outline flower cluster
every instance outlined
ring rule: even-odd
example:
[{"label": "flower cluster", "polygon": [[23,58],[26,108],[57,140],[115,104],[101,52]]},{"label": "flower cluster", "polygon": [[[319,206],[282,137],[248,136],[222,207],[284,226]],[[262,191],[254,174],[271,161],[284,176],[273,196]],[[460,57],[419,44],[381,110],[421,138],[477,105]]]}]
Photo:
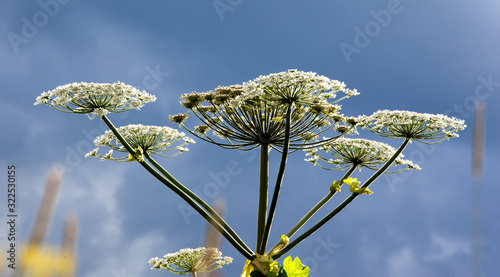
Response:
[{"label": "flower cluster", "polygon": [[[97,156],[103,158],[100,160],[107,160],[105,159],[121,161],[140,160],[143,153],[154,154],[166,157],[172,157],[183,152],[188,151],[188,149],[182,146],[191,143],[195,143],[195,141],[183,135],[185,134],[177,130],[169,127],[150,126],[139,124],[133,124],[116,129],[120,134],[128,143],[132,148],[138,150],[137,155],[120,158],[112,158],[113,150],[128,153],[127,149],[123,146],[112,131],[108,130],[102,135],[96,138],[94,142],[97,148],[88,153],[85,157]],[[112,148],[105,156],[100,156],[96,154],[101,146],[108,146]],[[164,155],[163,152],[170,152],[175,151],[172,155]],[[171,146],[176,142],[182,140],[182,142],[174,147]]]},{"label": "flower cluster", "polygon": [[157,257],[150,259],[149,262],[151,269],[164,269],[170,272],[183,275],[190,273],[194,275],[198,272],[210,272],[232,262],[232,258],[228,257],[222,257],[222,253],[215,248],[211,248],[199,247],[200,248],[193,249],[189,248],[180,250],[179,252],[167,254],[161,259]]},{"label": "flower cluster", "polygon": [[131,109],[140,109],[145,103],[154,102],[156,97],[145,92],[137,89],[129,85],[119,82],[111,84],[107,83],[88,83],[82,82],[80,83],[73,83],[57,87],[56,89],[43,93],[37,97],[34,105],[45,104],[51,106],[60,111],[71,113],[86,114],[92,114],[91,119],[96,115],[101,117],[109,113],[119,113],[127,111]]},{"label": "flower cluster", "polygon": [[324,76],[320,76],[313,72],[304,72],[293,69],[286,72],[275,73],[259,77],[243,84],[243,94],[235,99],[234,104],[239,105],[243,99],[250,99],[258,96],[264,99],[271,105],[276,105],[292,103],[309,106],[309,105],[328,104],[328,100],[336,97],[337,91],[343,91],[348,97],[360,94],[355,90],[346,89],[345,84],[337,80],[332,80]]},{"label": "flower cluster", "polygon": [[[358,168],[360,171],[363,166],[372,170],[377,170],[380,165],[386,162],[395,154],[396,150],[387,144],[375,141],[364,139],[339,138],[319,147],[319,149],[325,151],[328,156],[333,156],[335,159],[329,157],[327,158],[319,154],[318,148],[306,150],[306,156],[312,156],[306,159],[307,162],[310,162],[323,168],[329,170],[348,170],[352,168]],[[405,169],[421,169],[418,165],[413,164],[411,160],[402,159],[403,155],[401,153],[392,165],[406,165],[406,168],[396,171],[398,172]],[[334,167],[323,166],[319,161],[334,166]]]},{"label": "flower cluster", "polygon": [[439,114],[435,115],[426,113],[420,113],[408,111],[399,111],[381,110],[376,112],[367,118],[365,123],[365,127],[374,133],[383,137],[400,138],[415,140],[427,144],[435,144],[452,137],[458,137],[457,131],[465,129],[464,120],[460,120],[455,118]]},{"label": "flower cluster", "polygon": [[[356,90],[346,90],[344,84],[313,73],[290,70],[290,71],[263,76],[242,85],[219,87],[212,91],[200,93],[196,92],[181,95],[181,105],[195,114],[204,123],[197,126],[190,132],[201,139],[226,148],[249,150],[262,145],[269,145],[276,149],[283,147],[288,115],[290,130],[290,141],[289,148],[293,151],[299,149],[311,148],[324,142],[317,140],[319,135],[328,130],[334,130],[340,136],[354,130],[353,126],[357,124],[357,120],[350,120],[339,113],[340,105],[328,102],[328,98],[334,98],[337,91],[344,90],[347,96],[357,95]],[[168,118],[189,130],[182,122],[187,119],[187,115],[179,114]],[[209,129],[213,131],[213,135],[226,140],[228,143],[222,143],[211,138],[208,134]]]}]

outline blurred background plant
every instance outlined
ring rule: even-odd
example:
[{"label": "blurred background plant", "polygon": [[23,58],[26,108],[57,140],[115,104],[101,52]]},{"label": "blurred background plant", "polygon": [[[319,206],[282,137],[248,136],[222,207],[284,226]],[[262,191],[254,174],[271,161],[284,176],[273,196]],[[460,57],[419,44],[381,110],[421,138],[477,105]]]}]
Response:
[{"label": "blurred background plant", "polygon": [[75,275],[77,265],[76,248],[78,228],[77,216],[73,214],[67,214],[65,221],[64,234],[61,247],[43,244],[48,231],[54,208],[61,185],[63,177],[63,171],[58,168],[52,168],[49,172],[46,185],[31,236],[28,241],[22,243],[18,249],[18,253],[14,270],[7,270],[3,272],[1,276],[24,277],[70,277]]},{"label": "blurred background plant", "polygon": [[476,105],[473,131],[472,160],[472,173],[473,179],[471,193],[471,230],[472,236],[471,240],[472,264],[472,270],[473,276],[483,276],[481,268],[482,260],[482,254],[483,240],[482,235],[483,229],[482,218],[482,214],[483,172],[484,149],[485,139],[485,123],[486,119],[485,115],[486,109],[486,102],[482,101]]}]

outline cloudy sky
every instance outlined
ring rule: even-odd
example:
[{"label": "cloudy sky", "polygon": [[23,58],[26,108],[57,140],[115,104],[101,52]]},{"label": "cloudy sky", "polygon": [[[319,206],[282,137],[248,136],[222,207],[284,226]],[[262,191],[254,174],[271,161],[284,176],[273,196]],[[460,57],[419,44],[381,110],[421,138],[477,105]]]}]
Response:
[{"label": "cloudy sky", "polygon": [[[342,102],[344,113],[348,115],[370,114],[379,109],[396,109],[445,114],[465,119],[468,128],[457,138],[432,147],[417,143],[411,144],[404,154],[424,169],[420,171],[380,178],[372,187],[373,195],[361,197],[320,230],[289,253],[302,259],[311,269],[311,276],[471,276],[479,267],[484,276],[497,276],[500,256],[500,213],[498,207],[500,160],[499,104],[500,100],[500,3],[494,0],[432,1],[428,0],[346,1],[250,1],[246,0],[176,1],[108,1],[56,0],[24,1],[0,0],[0,108],[2,185],[7,180],[7,165],[16,164],[18,180],[18,241],[29,237],[48,170],[56,164],[67,171],[47,239],[47,244],[60,245],[64,218],[69,213],[78,214],[80,231],[78,243],[79,277],[116,276],[173,276],[169,273],[149,270],[148,259],[184,248],[202,246],[207,223],[185,206],[180,199],[134,163],[99,162],[96,158],[84,159],[83,155],[93,148],[92,139],[107,130],[98,119],[90,120],[85,116],[61,113],[47,106],[33,106],[34,99],[41,93],[71,82],[123,82],[155,94],[159,100],[137,111],[109,117],[117,125],[136,123],[174,126],[165,120],[169,115],[183,111],[178,103],[180,94],[244,82],[261,75],[293,69],[311,71],[345,82],[349,88],[355,88],[362,94]],[[189,151],[173,159],[162,159],[161,163],[186,185],[199,192],[205,200],[224,199],[226,220],[250,246],[255,245],[258,160],[255,152],[239,153],[199,141]],[[326,172],[303,161],[304,153],[294,153],[290,158],[271,239],[276,240],[321,198],[338,173]],[[475,103],[481,100],[487,102],[486,137],[482,189],[473,181],[471,173],[472,131]],[[239,276],[245,260],[229,243],[222,243],[221,252],[234,258],[234,263],[225,267],[225,276]],[[480,253],[471,250],[472,226],[480,221],[482,245]],[[6,188],[2,186],[0,216],[6,218]],[[335,207],[347,194],[339,194],[316,219]],[[0,224],[0,244],[5,247],[7,224]],[[227,186],[213,185],[224,176],[229,177]],[[271,155],[271,170],[277,169],[277,155]],[[482,211],[480,220],[471,216],[473,209]],[[228,165],[239,168],[237,175],[227,169]],[[353,176],[366,180],[368,171]],[[396,147],[400,141],[384,141]]]}]

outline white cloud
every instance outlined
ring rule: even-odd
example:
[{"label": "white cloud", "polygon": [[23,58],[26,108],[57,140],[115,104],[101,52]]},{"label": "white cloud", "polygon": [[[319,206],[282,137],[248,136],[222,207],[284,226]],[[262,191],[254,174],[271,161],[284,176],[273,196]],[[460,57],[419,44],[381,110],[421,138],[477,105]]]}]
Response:
[{"label": "white cloud", "polygon": [[153,257],[152,250],[156,245],[165,243],[165,240],[160,235],[155,232],[151,232],[142,235],[127,244],[124,244],[118,249],[109,252],[114,254],[112,255],[106,255],[104,259],[101,262],[99,267],[84,276],[85,277],[98,277],[103,276],[128,277],[147,276],[151,270],[147,262],[151,258]]},{"label": "white cloud", "polygon": [[432,235],[431,239],[432,245],[432,250],[428,254],[423,257],[425,261],[434,262],[438,262],[446,260],[450,258],[455,255],[464,254],[468,255],[471,253],[470,246],[470,242],[462,239],[453,238],[449,238],[436,235]]},{"label": "white cloud", "polygon": [[356,263],[362,267],[364,272],[369,272],[371,276],[392,276],[396,277],[405,276],[411,277],[430,276],[439,276],[438,273],[444,268],[451,272],[460,272],[467,269],[467,265],[460,262],[468,258],[471,253],[469,240],[456,236],[452,237],[439,235],[434,232],[430,231],[428,239],[424,240],[413,239],[407,236],[388,226],[385,232],[387,236],[391,238],[391,243],[381,241],[373,231],[362,231],[360,237],[359,256]]},{"label": "white cloud", "polygon": [[[123,244],[124,238],[122,228],[122,224],[125,216],[121,211],[118,202],[117,191],[125,182],[126,167],[114,166],[110,163],[107,164],[95,162],[81,165],[65,177],[63,190],[60,194],[60,200],[58,204],[58,209],[74,211],[78,214],[80,229],[78,240],[80,246],[85,245],[84,248],[88,251],[79,250],[79,257],[81,264],[88,261],[95,262],[94,258],[100,261],[97,263],[101,268],[110,265],[116,266],[116,263],[110,263],[116,259],[116,253],[123,253],[122,248],[128,244]],[[88,248],[94,254],[90,255]],[[106,273],[109,275],[109,269]],[[85,271],[89,269],[82,269]]]},{"label": "white cloud", "polygon": [[[120,242],[121,234],[121,226],[124,216],[118,208],[116,196],[116,192],[119,186],[123,184],[125,180],[124,176],[125,172],[124,167],[117,167],[112,174],[108,172],[100,172],[97,174],[89,174],[89,186],[86,193],[88,200],[88,196],[92,196],[93,208],[94,206],[93,212],[100,211],[95,215],[101,218],[99,231],[100,230],[99,236],[94,236],[91,242],[97,246],[101,247],[105,244],[112,246]],[[86,207],[91,206],[87,204]]]},{"label": "white cloud", "polygon": [[363,230],[360,239],[361,243],[360,244],[360,258],[362,265],[366,271],[371,272],[374,268],[378,268],[383,259],[385,258],[383,248],[373,237],[368,230]]},{"label": "white cloud", "polygon": [[100,163],[96,161],[81,166],[70,175],[61,194],[61,200],[58,206],[61,209],[77,210],[80,218],[81,232],[79,239],[79,245],[85,245],[86,251],[80,251],[80,263],[90,263],[97,266],[90,268],[81,268],[82,276],[89,277],[112,276],[126,277],[147,276],[149,269],[147,262],[158,245],[165,246],[165,237],[155,232],[145,233],[137,233],[130,237],[125,234],[123,225],[127,215],[122,212],[121,205],[117,193],[121,186],[127,184],[126,175],[129,169],[125,166],[107,162]]},{"label": "white cloud", "polygon": [[415,277],[430,276],[423,267],[421,263],[415,255],[411,247],[406,246],[408,247],[404,247],[390,256],[387,260],[387,269],[389,277],[399,277],[403,276],[408,277]]}]

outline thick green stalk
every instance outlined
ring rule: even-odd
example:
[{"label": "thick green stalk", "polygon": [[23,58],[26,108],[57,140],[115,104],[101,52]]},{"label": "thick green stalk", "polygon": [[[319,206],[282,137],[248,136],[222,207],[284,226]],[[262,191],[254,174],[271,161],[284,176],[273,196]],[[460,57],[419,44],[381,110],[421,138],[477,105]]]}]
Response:
[{"label": "thick green stalk", "polygon": [[109,119],[104,115],[101,118],[114,134],[118,139],[122,145],[126,148],[129,153],[133,155],[136,152],[121,135],[116,129],[115,127]]},{"label": "thick green stalk", "polygon": [[[157,171],[144,161],[138,161],[145,169],[165,185],[172,190],[184,200],[225,237],[240,253],[248,259],[252,259],[253,254],[252,251],[248,251],[244,248],[221,226],[219,222],[215,221],[213,217],[191,198]],[[114,126],[107,118],[106,116],[102,116],[103,121],[104,121],[120,142],[129,152],[132,156],[135,152],[128,143],[121,135]]]},{"label": "thick green stalk", "polygon": [[[280,257],[290,250],[299,243],[308,237],[320,228],[327,222],[335,216],[341,211],[359,195],[358,193],[353,193],[346,199],[336,208],[312,227],[290,243],[276,255],[271,258],[276,259]],[[384,172],[391,166],[394,161],[409,143],[412,139],[406,139],[390,159],[375,173],[368,179],[362,187],[363,188],[367,187],[374,181]]]},{"label": "thick green stalk", "polygon": [[145,152],[144,155],[149,162],[166,177],[170,181],[186,194],[190,197],[200,205],[213,216],[216,221],[244,248],[250,253],[254,253],[243,241],[236,233],[213,208],[197,195],[186,187],[176,179],[165,169],[152,158],[149,154]]},{"label": "thick green stalk", "polygon": [[280,190],[281,187],[287,160],[290,140],[291,116],[292,107],[293,103],[290,103],[287,109],[287,112],[285,118],[285,134],[281,160],[276,182],[273,194],[265,227],[264,234],[262,240],[261,248],[256,250],[259,254],[265,252],[275,212]]},{"label": "thick green stalk", "polygon": [[264,234],[266,220],[268,197],[268,187],[269,165],[269,144],[261,144],[260,167],[260,174],[259,195],[257,227],[257,244],[256,249],[258,254],[264,254],[264,252],[258,252],[262,247],[262,242]]}]

